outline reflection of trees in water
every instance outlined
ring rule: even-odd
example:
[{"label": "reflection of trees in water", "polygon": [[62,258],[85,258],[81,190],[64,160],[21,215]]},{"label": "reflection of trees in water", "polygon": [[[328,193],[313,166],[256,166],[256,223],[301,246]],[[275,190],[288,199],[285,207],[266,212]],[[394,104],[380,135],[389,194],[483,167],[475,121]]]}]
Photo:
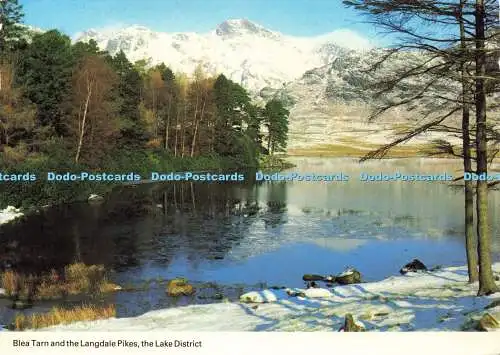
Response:
[{"label": "reflection of trees in water", "polygon": [[221,184],[197,184],[188,183],[166,186],[155,199],[163,203],[164,223],[161,232],[156,241],[158,248],[169,249],[169,254],[161,253],[156,255],[156,262],[165,263],[164,257],[181,253],[196,266],[201,261],[207,259],[219,259],[224,258],[228,251],[243,237],[255,220],[247,217],[254,214],[258,204],[247,191],[254,189],[252,186]]},{"label": "reflection of trees in water", "polygon": [[[135,187],[121,187],[110,195],[104,203],[96,205],[82,203],[57,207],[29,217],[25,223],[4,226],[0,232],[0,258],[8,252],[13,262],[22,270],[39,271],[62,267],[72,262],[81,261],[90,264],[101,264],[116,268],[136,266],[142,263],[152,262],[165,266],[171,263],[175,256],[183,255],[195,266],[203,260],[224,258],[230,250],[251,232],[252,225],[261,218],[267,226],[274,227],[285,222],[283,217],[286,211],[286,186],[282,184],[268,184],[264,185],[246,184],[171,183],[167,184],[146,184]],[[259,193],[262,189],[266,194],[267,208],[263,209],[259,201]],[[14,240],[20,241],[16,250],[4,250],[3,246]]]},{"label": "reflection of trees in water", "polygon": [[265,224],[266,228],[271,227],[273,228],[283,224],[286,222],[285,217],[287,210],[287,189],[286,182],[267,183],[267,214],[263,217]]}]

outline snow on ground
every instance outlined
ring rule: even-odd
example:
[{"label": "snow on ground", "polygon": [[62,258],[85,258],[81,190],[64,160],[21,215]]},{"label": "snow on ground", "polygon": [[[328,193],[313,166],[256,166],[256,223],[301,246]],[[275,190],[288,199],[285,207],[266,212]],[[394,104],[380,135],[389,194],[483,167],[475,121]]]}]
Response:
[{"label": "snow on ground", "polygon": [[23,213],[18,209],[12,206],[7,206],[4,210],[0,210],[0,225],[11,221],[23,215]]},{"label": "snow on ground", "polygon": [[[477,284],[471,285],[467,283],[467,267],[452,267],[433,272],[411,273],[404,276],[394,276],[378,282],[333,287],[323,295],[330,295],[324,298],[290,297],[285,290],[263,290],[255,300],[268,303],[222,303],[207,305],[197,305],[153,311],[134,318],[116,318],[91,322],[80,322],[69,325],[46,328],[46,330],[134,331],[139,330],[192,331],[336,331],[343,325],[345,314],[350,313],[365,326],[368,331],[409,331],[460,330],[472,319],[476,319],[484,313],[484,308],[497,298],[499,294],[485,297],[476,297]],[[499,320],[500,306],[487,310]],[[494,265],[495,272],[500,272],[500,262]]]}]

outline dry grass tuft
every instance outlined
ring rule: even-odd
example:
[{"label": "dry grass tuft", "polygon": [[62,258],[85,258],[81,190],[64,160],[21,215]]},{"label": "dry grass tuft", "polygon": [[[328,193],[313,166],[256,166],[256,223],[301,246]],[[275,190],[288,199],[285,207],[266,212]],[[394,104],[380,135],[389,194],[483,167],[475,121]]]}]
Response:
[{"label": "dry grass tuft", "polygon": [[31,275],[27,276],[11,271],[4,272],[1,279],[3,287],[6,291],[7,296],[11,297],[30,298],[34,300],[46,300],[63,298],[68,295],[74,295],[86,293],[98,294],[115,291],[121,288],[117,285],[109,282],[106,276],[106,272],[104,266],[100,265],[86,265],[82,263],[77,263],[66,266],[62,277],[54,270],[47,274],[36,277]]},{"label": "dry grass tuft", "polygon": [[29,298],[33,295],[35,290],[36,278],[32,275],[21,275],[15,272],[11,271],[7,271],[1,275],[1,283],[6,292],[6,295],[10,297],[17,296],[20,298],[25,299]]},{"label": "dry grass tuft", "polygon": [[102,307],[84,305],[70,309],[67,309],[55,307],[50,312],[41,314],[35,314],[28,316],[21,314],[17,315],[14,321],[14,326],[15,330],[36,329],[62,324],[67,324],[82,321],[93,321],[95,320],[111,318],[116,316],[116,310],[114,305],[110,305]]},{"label": "dry grass tuft", "polygon": [[20,280],[19,281],[19,276],[18,274],[11,271],[6,271],[6,272],[2,274],[2,278],[1,279],[3,288],[5,289],[7,296],[11,296],[15,294],[19,284]]}]

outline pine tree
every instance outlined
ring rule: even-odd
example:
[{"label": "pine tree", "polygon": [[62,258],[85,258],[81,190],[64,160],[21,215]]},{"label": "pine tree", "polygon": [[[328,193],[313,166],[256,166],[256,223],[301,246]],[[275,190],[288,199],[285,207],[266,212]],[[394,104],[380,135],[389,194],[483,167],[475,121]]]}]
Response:
[{"label": "pine tree", "polygon": [[20,25],[24,16],[24,13],[22,7],[18,2],[18,0],[2,0],[0,3],[0,53],[13,49],[13,47],[20,38],[23,32],[23,28]]},{"label": "pine tree", "polygon": [[21,86],[25,88],[24,94],[29,100],[37,105],[37,120],[40,125],[49,127],[55,131],[58,135],[63,135],[65,131],[63,120],[65,113],[64,103],[68,100],[71,81],[72,72],[74,64],[74,59],[71,54],[71,41],[69,37],[56,30],[52,30],[41,34],[36,35],[21,59],[19,74],[16,78]]},{"label": "pine tree", "polygon": [[123,51],[119,51],[114,57],[107,58],[118,76],[118,80],[116,89],[119,100],[119,115],[122,121],[122,136],[123,144],[133,146],[142,146],[147,140],[147,135],[145,125],[141,120],[140,105],[142,99],[142,95],[141,91],[143,84],[141,75],[137,68],[129,61]]},{"label": "pine tree", "polygon": [[267,148],[271,155],[272,154],[278,151],[282,151],[287,147],[288,131],[288,123],[289,111],[283,106],[282,102],[276,99],[273,99],[267,103],[264,110],[264,121],[268,131],[268,137]]},{"label": "pine tree", "polygon": [[177,104],[178,92],[176,84],[176,79],[174,74],[172,70],[168,67],[164,67],[161,73],[161,77],[164,83],[164,89],[162,93],[167,102],[165,107],[162,113],[163,118],[164,147],[165,151],[169,149],[169,139],[170,131],[172,120],[175,110]]}]

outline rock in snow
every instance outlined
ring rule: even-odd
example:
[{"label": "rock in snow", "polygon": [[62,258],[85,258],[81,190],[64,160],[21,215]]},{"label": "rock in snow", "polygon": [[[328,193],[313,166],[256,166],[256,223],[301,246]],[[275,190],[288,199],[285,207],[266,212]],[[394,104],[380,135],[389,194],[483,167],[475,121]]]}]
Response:
[{"label": "rock in snow", "polygon": [[241,296],[240,297],[240,301],[246,303],[263,303],[274,302],[278,300],[278,298],[274,291],[266,290],[262,291],[254,291],[246,293]]},{"label": "rock in snow", "polygon": [[332,294],[328,289],[320,288],[308,288],[310,289],[303,290],[305,297],[310,298],[325,298],[330,297],[333,295]]}]

